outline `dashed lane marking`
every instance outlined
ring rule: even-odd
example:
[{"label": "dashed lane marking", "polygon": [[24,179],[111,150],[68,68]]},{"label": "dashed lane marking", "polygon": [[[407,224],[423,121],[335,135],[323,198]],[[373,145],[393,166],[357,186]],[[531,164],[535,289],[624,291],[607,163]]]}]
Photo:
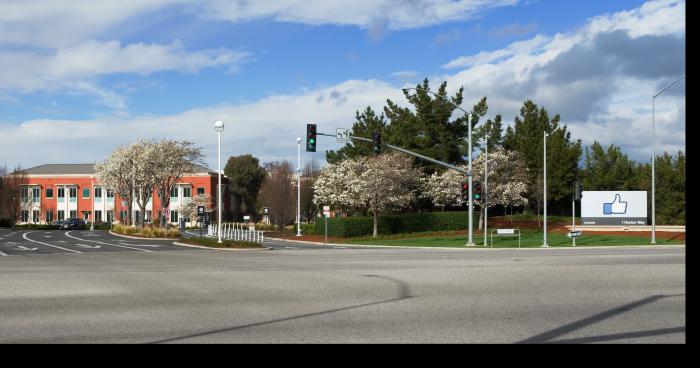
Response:
[{"label": "dashed lane marking", "polygon": [[149,250],[130,247],[108,243],[93,240],[83,239],[78,238],[70,235],[70,231],[69,231],[64,234],[68,237],[76,240],[83,241],[92,242],[100,244],[109,245],[111,246],[124,248],[141,251],[146,252],[154,252],[150,250]]},{"label": "dashed lane marking", "polygon": [[28,233],[31,233],[29,232],[25,232],[24,234],[23,232],[23,238],[28,241],[44,245],[55,248],[71,252],[76,253],[83,253],[81,252],[53,245],[46,243],[41,242],[30,239],[27,236]]}]

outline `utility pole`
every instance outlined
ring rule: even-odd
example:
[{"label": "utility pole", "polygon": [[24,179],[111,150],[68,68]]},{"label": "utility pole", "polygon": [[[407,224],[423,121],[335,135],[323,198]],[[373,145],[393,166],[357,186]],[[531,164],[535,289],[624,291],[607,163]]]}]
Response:
[{"label": "utility pole", "polygon": [[547,238],[547,180],[547,159],[546,161],[547,153],[546,144],[548,135],[545,129],[543,133],[544,141],[544,238],[542,247],[548,247]]},{"label": "utility pole", "polygon": [[299,137],[297,138],[298,146],[298,155],[297,178],[297,190],[298,194],[297,209],[297,232],[296,236],[299,237],[301,236],[300,210],[300,181],[301,177],[300,154],[300,146],[301,138]]},{"label": "utility pole", "polygon": [[485,149],[484,172],[484,197],[483,195],[482,200],[484,211],[484,246],[487,246],[487,228],[488,198],[488,164],[487,166],[488,160],[488,131],[485,137]]}]

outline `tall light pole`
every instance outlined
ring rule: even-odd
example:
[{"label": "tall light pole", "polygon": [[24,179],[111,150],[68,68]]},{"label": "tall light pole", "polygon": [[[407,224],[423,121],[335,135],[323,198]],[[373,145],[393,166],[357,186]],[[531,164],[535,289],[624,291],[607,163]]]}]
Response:
[{"label": "tall light pole", "polygon": [[546,139],[548,135],[546,131],[543,132],[544,140],[544,188],[543,192],[544,194],[544,232],[543,245],[540,247],[548,247],[547,238],[547,180],[547,150],[546,145],[547,139]]},{"label": "tall light pole", "polygon": [[475,246],[473,239],[473,215],[472,211],[473,207],[473,202],[472,157],[472,125],[469,119],[469,113],[445,97],[431,91],[425,90],[421,88],[414,88],[404,87],[402,91],[414,90],[418,91],[419,90],[429,93],[449,103],[458,109],[465,113],[468,128],[468,187],[469,185],[468,192],[469,197],[468,200],[468,240],[466,246]]},{"label": "tall light pole", "polygon": [[652,162],[652,233],[651,244],[656,244],[655,229],[655,166],[656,151],[655,142],[655,98],[665,91],[674,84],[686,76],[682,75],[664,88],[659,92],[652,97],[652,143],[653,147]]},{"label": "tall light pole", "polygon": [[297,203],[297,237],[301,237],[300,210],[300,180],[301,176],[300,157],[300,144],[302,139],[299,137],[297,138],[298,146],[298,155],[297,178],[297,189],[298,194]]},{"label": "tall light pole", "polygon": [[488,132],[486,132],[485,139],[485,149],[484,172],[484,194],[482,200],[484,211],[484,246],[487,246],[487,234],[488,236],[487,228],[488,198],[488,164],[487,166],[488,160]]},{"label": "tall light pole", "polygon": [[218,243],[222,243],[222,231],[221,227],[222,205],[222,199],[221,166],[221,133],[224,129],[224,125],[223,121],[215,121],[215,129],[218,134],[218,180],[217,199],[218,217],[217,215],[218,223],[217,231],[218,235]]}]

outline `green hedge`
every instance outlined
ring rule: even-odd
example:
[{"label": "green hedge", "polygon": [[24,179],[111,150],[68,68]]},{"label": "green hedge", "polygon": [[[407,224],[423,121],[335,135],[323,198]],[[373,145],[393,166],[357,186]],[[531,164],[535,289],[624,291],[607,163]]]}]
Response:
[{"label": "green hedge", "polygon": [[[378,234],[391,234],[434,231],[466,230],[467,224],[467,212],[432,212],[430,213],[418,213],[380,216],[378,223]],[[372,235],[373,229],[373,217],[346,217],[342,218],[328,218],[328,235],[338,237],[355,237]],[[324,234],[324,221],[322,218],[314,230],[316,234]],[[475,222],[478,221],[478,212],[475,212]],[[304,224],[301,229],[304,230]]]}]

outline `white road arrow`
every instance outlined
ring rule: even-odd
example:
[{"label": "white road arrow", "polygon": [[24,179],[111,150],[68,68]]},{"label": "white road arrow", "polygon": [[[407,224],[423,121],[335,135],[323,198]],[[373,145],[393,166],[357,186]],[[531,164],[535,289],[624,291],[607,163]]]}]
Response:
[{"label": "white road arrow", "polygon": [[93,246],[81,244],[77,244],[77,246],[90,249],[97,249],[102,247],[98,245],[97,246]]},{"label": "white road arrow", "polygon": [[17,248],[18,250],[33,251],[39,249],[37,248],[28,248],[24,246],[18,246]]}]

